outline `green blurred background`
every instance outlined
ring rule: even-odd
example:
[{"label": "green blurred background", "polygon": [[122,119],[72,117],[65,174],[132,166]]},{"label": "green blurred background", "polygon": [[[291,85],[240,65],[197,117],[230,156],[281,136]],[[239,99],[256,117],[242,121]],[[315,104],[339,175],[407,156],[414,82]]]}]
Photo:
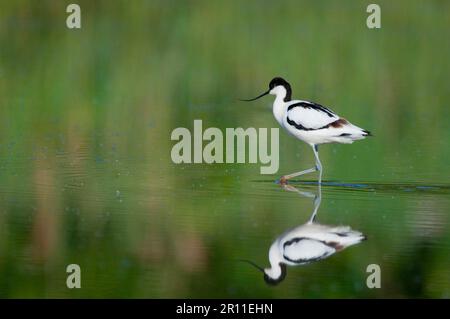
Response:
[{"label": "green blurred background", "polygon": [[[74,31],[66,28],[66,6],[74,1],[0,1],[0,297],[68,297],[136,297],[140,298],[193,297],[355,298],[380,297],[450,297],[449,145],[450,1],[376,1],[381,7],[382,29],[371,30],[366,27],[368,1],[75,1],[81,6],[82,28]],[[273,76],[284,76],[293,86],[293,98],[317,101],[374,133],[376,137],[350,145],[330,145],[320,148],[325,180],[341,184],[325,184],[318,220],[326,224],[346,224],[368,235],[369,240],[321,262],[303,267],[289,268],[286,280],[277,287],[266,286],[260,273],[234,259],[247,258],[268,266],[267,252],[273,239],[289,228],[306,222],[312,210],[311,200],[282,190],[273,181],[283,174],[310,167],[313,161],[311,149],[280,130],[280,172],[275,176],[259,175],[259,164],[176,165],[170,160],[171,132],[176,127],[192,128],[194,119],[203,119],[203,127],[278,127],[269,109],[273,100],[267,97],[251,104],[236,101],[263,92]],[[378,263],[382,270],[382,289],[366,288],[366,265]],[[81,265],[82,289],[66,288],[66,265],[73,263]],[[298,184],[307,191],[315,191],[315,185]]]}]

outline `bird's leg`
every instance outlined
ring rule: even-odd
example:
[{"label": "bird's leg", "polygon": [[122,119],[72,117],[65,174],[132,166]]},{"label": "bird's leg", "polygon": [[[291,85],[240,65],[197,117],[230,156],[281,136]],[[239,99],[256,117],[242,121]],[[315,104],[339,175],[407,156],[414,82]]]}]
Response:
[{"label": "bird's leg", "polygon": [[316,167],[314,167],[309,169],[308,169],[298,172],[287,175],[281,177],[279,181],[282,184],[286,184],[289,179],[299,176],[314,172],[317,170]]},{"label": "bird's leg", "polygon": [[319,184],[321,183],[322,171],[322,166],[319,158],[317,145],[312,145],[316,161],[316,163],[315,167],[298,172],[287,175],[281,177],[279,181],[280,184],[286,184],[288,180],[292,178],[310,173],[317,171],[319,171]]},{"label": "bird's leg", "polygon": [[282,184],[281,187],[285,190],[298,193],[299,194],[306,197],[313,198],[314,198],[313,202],[314,208],[312,213],[308,221],[309,224],[313,224],[315,222],[318,210],[320,206],[321,202],[322,195],[321,188],[321,184],[318,184],[318,189],[317,194],[307,191],[303,191],[291,185],[286,184]]},{"label": "bird's leg", "polygon": [[315,167],[319,172],[319,177],[318,184],[320,185],[322,182],[322,174],[323,170],[322,169],[322,165],[319,158],[318,147],[317,145],[313,145],[312,147],[313,149],[316,161],[316,167]]},{"label": "bird's leg", "polygon": [[317,196],[311,192],[305,191],[303,191],[291,185],[287,184],[281,184],[281,186],[284,190],[298,193],[299,194],[302,196],[310,198],[314,198],[314,202],[316,200]]},{"label": "bird's leg", "polygon": [[314,223],[317,215],[318,208],[320,207],[321,201],[321,185],[319,182],[318,187],[318,194],[316,195],[313,204],[314,202],[314,209],[312,214],[309,220],[309,223]]}]

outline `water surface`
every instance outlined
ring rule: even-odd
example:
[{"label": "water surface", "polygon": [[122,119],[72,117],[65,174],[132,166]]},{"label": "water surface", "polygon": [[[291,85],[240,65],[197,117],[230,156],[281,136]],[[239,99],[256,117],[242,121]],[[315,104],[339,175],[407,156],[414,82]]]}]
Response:
[{"label": "water surface", "polygon": [[[82,2],[83,27],[76,31],[65,28],[65,4],[53,1],[0,3],[0,297],[136,297],[140,298],[195,297],[354,298],[377,297],[450,297],[450,173],[449,120],[449,2],[381,1],[383,22],[381,30],[367,30],[365,3],[334,1],[309,2],[289,1],[264,2],[216,1],[168,4],[157,1],[136,1],[132,7],[125,1]],[[327,106],[358,125],[373,132],[375,137],[349,145],[327,145],[319,148],[324,171],[321,201],[316,220],[326,225],[347,225],[367,235],[367,240],[316,263],[290,268],[285,280],[275,287],[266,285],[260,272],[237,259],[248,259],[267,268],[269,248],[274,239],[287,230],[307,222],[314,208],[314,198],[285,190],[275,183],[280,175],[312,167],[314,157],[309,147],[280,131],[280,171],[275,175],[259,175],[260,164],[174,164],[170,157],[172,130],[182,126],[192,130],[194,119],[202,119],[204,127],[265,127],[278,127],[270,111],[272,96],[247,104],[236,101],[264,91],[273,76],[283,76],[293,84],[293,97],[312,100]],[[66,288],[67,264],[79,263],[82,273],[82,289]],[[366,285],[367,265],[378,264],[381,268],[381,289],[369,289]],[[302,192],[318,193],[315,173],[291,183]]]}]

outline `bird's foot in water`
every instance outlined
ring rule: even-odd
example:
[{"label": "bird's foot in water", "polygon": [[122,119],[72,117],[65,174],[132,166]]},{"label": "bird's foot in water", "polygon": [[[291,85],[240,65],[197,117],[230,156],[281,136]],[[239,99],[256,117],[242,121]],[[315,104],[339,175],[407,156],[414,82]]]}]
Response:
[{"label": "bird's foot in water", "polygon": [[283,186],[288,184],[288,179],[284,176],[281,177],[281,178],[276,181],[276,183],[281,185]]}]

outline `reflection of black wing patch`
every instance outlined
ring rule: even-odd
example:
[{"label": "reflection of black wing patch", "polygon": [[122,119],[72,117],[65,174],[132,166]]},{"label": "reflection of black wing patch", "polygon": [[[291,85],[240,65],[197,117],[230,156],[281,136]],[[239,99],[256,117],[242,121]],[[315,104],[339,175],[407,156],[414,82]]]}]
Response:
[{"label": "reflection of black wing patch", "polygon": [[347,237],[352,234],[350,233],[352,232],[346,231],[348,232],[334,232],[332,233],[340,237]]},{"label": "reflection of black wing patch", "polygon": [[297,237],[285,242],[283,245],[283,257],[287,260],[293,263],[302,264],[310,263],[321,260],[329,256],[334,253],[340,248],[338,244],[334,242],[327,242],[309,238],[301,237]]}]

